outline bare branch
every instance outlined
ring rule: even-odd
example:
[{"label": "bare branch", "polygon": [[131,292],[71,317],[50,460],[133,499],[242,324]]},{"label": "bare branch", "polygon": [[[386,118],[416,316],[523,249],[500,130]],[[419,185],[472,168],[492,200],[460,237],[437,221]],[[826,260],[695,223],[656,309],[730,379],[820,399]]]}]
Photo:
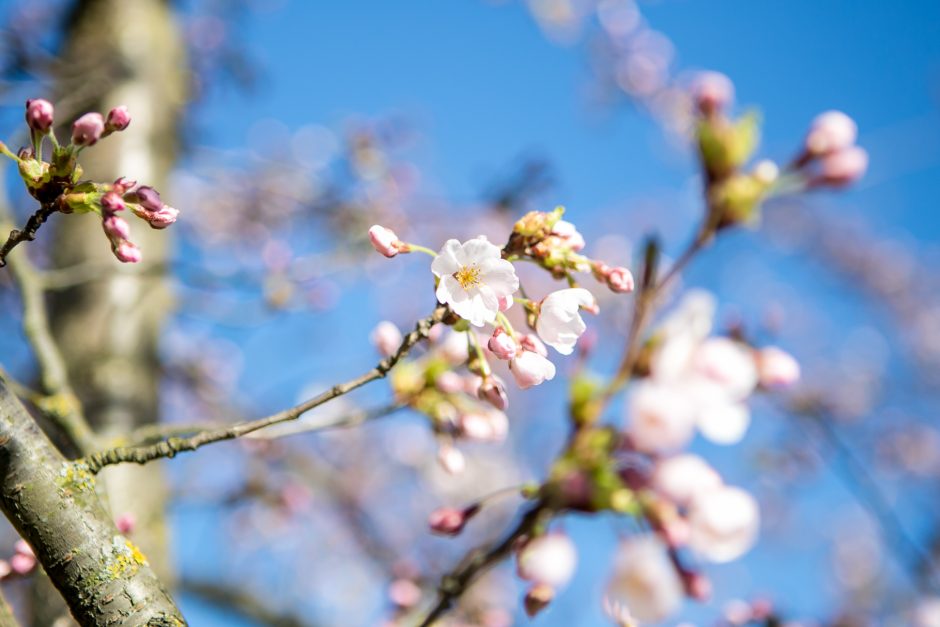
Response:
[{"label": "bare branch", "polygon": [[530,509],[508,535],[499,543],[487,550],[480,548],[471,552],[449,573],[443,576],[438,588],[438,598],[434,606],[420,623],[420,627],[429,627],[442,617],[465,592],[476,579],[510,554],[519,539],[528,535],[538,526],[547,523],[547,519],[553,514],[543,503],[538,503]]},{"label": "bare branch", "polygon": [[120,447],[88,455],[84,460],[91,473],[97,473],[105,466],[130,462],[142,464],[161,458],[171,458],[181,452],[193,451],[208,444],[238,438],[273,425],[295,420],[311,409],[348,393],[372,381],[383,378],[410,350],[419,341],[427,337],[431,327],[442,320],[447,311],[447,307],[439,306],[432,315],[418,321],[413,331],[406,336],[395,353],[377,364],[373,369],[347,382],[335,385],[328,390],[296,406],[257,420],[238,423],[229,427],[209,429],[187,438],[170,438],[149,446]]},{"label": "bare branch", "polygon": [[[71,386],[65,361],[51,332],[47,312],[44,289],[40,275],[26,255],[22,254],[8,260],[10,269],[22,299],[24,332],[31,346],[39,367],[42,387],[47,396],[36,403],[46,415],[58,425],[80,452],[84,454],[95,449],[95,437],[82,412],[78,398]],[[5,210],[0,208],[0,218],[4,218]]]},{"label": "bare branch", "polygon": [[47,203],[42,205],[37,211],[30,216],[22,230],[17,229],[13,229],[4,243],[0,248],[0,267],[7,265],[7,256],[17,245],[24,241],[33,241],[39,229],[52,214],[56,212],[56,206],[52,203]]}]

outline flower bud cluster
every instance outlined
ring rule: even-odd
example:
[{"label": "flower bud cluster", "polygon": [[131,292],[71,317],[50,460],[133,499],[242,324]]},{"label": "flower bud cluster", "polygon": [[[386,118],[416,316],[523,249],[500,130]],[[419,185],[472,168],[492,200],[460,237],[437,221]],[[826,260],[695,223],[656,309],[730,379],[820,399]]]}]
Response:
[{"label": "flower bud cluster", "polygon": [[[48,100],[32,99],[26,102],[25,120],[30,130],[31,146],[14,155],[0,144],[4,154],[17,160],[20,174],[30,194],[45,207],[63,213],[95,213],[100,216],[103,230],[109,241],[115,257],[120,261],[132,263],[140,261],[141,253],[138,247],[130,241],[130,226],[119,214],[127,209],[156,229],[165,228],[176,221],[179,212],[161,201],[159,194],[153,188],[122,178],[110,184],[81,181],[82,169],[76,158],[84,148],[93,146],[101,139],[128,128],[132,119],[126,106],[113,107],[106,116],[96,112],[85,113],[72,124],[71,141],[68,145],[60,145],[54,133],[54,107]],[[43,149],[47,138],[52,145],[52,153],[48,161],[43,160]]]},{"label": "flower bud cluster", "polygon": [[735,120],[727,114],[735,94],[733,84],[725,75],[707,71],[698,77],[691,88],[691,98],[698,115],[696,134],[700,156],[705,172],[709,207],[708,232],[740,224],[753,224],[758,221],[760,204],[772,193],[823,187],[843,187],[859,180],[867,170],[868,158],[865,150],[855,145],[857,126],[851,118],[839,111],[830,111],[817,116],[807,134],[801,154],[781,175],[776,164],[768,160],[761,161],[748,171],[744,169],[758,146],[759,124],[755,113],[747,113]]}]

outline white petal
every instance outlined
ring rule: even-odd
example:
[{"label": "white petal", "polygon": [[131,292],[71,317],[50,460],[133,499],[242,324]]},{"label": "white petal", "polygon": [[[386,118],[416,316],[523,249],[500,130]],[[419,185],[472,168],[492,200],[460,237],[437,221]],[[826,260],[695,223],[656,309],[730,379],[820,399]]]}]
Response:
[{"label": "white petal", "polygon": [[461,264],[458,256],[463,257],[462,249],[459,241],[455,239],[449,239],[445,243],[438,255],[432,262],[431,267],[432,272],[438,277],[442,277],[454,274],[459,270]]},{"label": "white petal", "polygon": [[730,403],[723,404],[716,404],[703,407],[698,416],[697,425],[703,436],[714,443],[728,445],[737,443],[743,438],[750,424],[750,415],[748,407],[742,403]]},{"label": "white petal", "polygon": [[516,292],[519,286],[519,280],[515,272],[514,266],[508,261],[501,259],[487,259],[480,264],[481,274],[481,282],[493,289],[498,296],[508,296]]},{"label": "white petal", "polygon": [[457,280],[453,276],[445,275],[441,278],[435,293],[439,303],[453,305],[468,298],[466,291],[462,288]]},{"label": "white petal", "polygon": [[474,263],[480,264],[487,259],[499,259],[501,255],[500,248],[481,236],[467,241],[462,245],[463,257],[458,256],[458,260],[462,266]]}]

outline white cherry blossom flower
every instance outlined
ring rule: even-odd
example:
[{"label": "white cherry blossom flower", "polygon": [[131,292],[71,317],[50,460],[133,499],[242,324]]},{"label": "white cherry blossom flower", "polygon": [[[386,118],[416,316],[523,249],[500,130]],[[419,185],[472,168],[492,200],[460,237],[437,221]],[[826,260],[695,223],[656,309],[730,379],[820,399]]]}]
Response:
[{"label": "white cherry blossom flower", "polygon": [[651,479],[653,487],[661,494],[668,498],[678,505],[686,506],[700,493],[717,488],[723,485],[720,475],[703,459],[697,455],[689,453],[684,453],[662,459],[656,463]]},{"label": "white cherry blossom flower", "polygon": [[682,583],[667,553],[665,545],[652,534],[630,537],[622,543],[615,559],[614,571],[608,584],[606,593],[609,605],[620,610],[618,614],[626,610],[638,621],[656,623],[664,620],[680,609],[684,598]]},{"label": "white cherry blossom flower", "polygon": [[712,562],[723,563],[736,559],[749,550],[756,540],[759,528],[759,510],[757,502],[748,492],[736,487],[721,486],[712,490],[702,492],[693,499],[689,510],[688,519],[691,531],[690,545],[693,550]]},{"label": "white cherry blossom flower", "polygon": [[629,401],[629,421],[626,430],[637,450],[648,453],[658,453],[675,451],[686,445],[694,437],[695,427],[695,408],[681,389],[653,381],[643,381],[637,385]]},{"label": "white cherry blossom flower", "polygon": [[436,294],[439,302],[449,305],[455,313],[475,326],[482,326],[486,323],[492,323],[500,309],[500,301],[506,302],[506,297],[510,296],[518,289],[519,281],[511,263],[501,258],[501,249],[481,236],[461,244],[456,238],[448,240],[432,263],[431,271],[441,279]]},{"label": "white cherry blossom flower", "polygon": [[526,580],[541,584],[546,584],[554,588],[559,588],[567,584],[575,570],[577,562],[577,551],[575,545],[569,537],[561,533],[551,533],[531,540],[523,547],[519,554],[517,563],[519,576]]},{"label": "white cherry blossom flower", "polygon": [[594,297],[589,291],[583,288],[569,288],[556,291],[545,297],[540,305],[539,316],[536,323],[536,330],[542,341],[556,349],[560,353],[564,355],[571,354],[578,339],[586,329],[586,325],[580,315],[579,308],[583,307],[592,309],[597,306]]},{"label": "white cherry blossom flower", "polygon": [[761,349],[758,353],[758,366],[761,385],[768,388],[785,387],[796,383],[800,377],[800,365],[792,355],[775,346],[769,346]]}]

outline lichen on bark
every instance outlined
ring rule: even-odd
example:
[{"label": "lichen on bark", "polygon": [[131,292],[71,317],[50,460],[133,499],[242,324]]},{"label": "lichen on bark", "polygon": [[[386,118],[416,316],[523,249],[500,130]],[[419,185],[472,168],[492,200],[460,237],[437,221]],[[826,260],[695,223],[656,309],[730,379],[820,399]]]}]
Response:
[{"label": "lichen on bark", "polygon": [[32,546],[43,569],[66,601],[75,619],[83,626],[135,627],[144,625],[156,627],[186,625],[184,619],[139,549],[120,534],[95,493],[93,485],[80,466],[64,459],[9,390],[5,382],[0,378],[0,508],[25,540]]}]

